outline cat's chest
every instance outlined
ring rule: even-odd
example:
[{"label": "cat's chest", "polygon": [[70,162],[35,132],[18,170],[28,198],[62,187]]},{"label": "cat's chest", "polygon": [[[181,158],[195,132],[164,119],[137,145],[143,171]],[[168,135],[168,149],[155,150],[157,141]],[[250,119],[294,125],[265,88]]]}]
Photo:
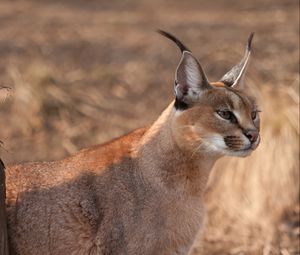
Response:
[{"label": "cat's chest", "polygon": [[175,250],[180,249],[189,249],[192,245],[196,237],[198,232],[201,230],[205,212],[204,211],[203,204],[200,198],[197,197],[173,196],[171,201],[168,203],[166,203],[164,222],[165,232],[165,237],[168,241],[170,247]]}]

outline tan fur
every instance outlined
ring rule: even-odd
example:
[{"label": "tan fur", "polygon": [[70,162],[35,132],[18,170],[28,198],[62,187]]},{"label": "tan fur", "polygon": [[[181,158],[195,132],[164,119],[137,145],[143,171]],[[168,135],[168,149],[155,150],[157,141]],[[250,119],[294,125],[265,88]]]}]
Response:
[{"label": "tan fur", "polygon": [[222,82],[213,82],[210,84],[216,87],[225,87],[225,84]]},{"label": "tan fur", "polygon": [[[15,165],[8,166],[6,173],[7,177],[7,208],[9,223],[10,246],[12,253],[25,255],[46,254],[56,255],[67,254],[116,255],[123,254],[134,255],[145,254],[158,255],[188,254],[196,236],[202,229],[202,223],[205,214],[202,201],[205,188],[213,165],[217,159],[224,155],[247,156],[257,147],[259,140],[249,147],[249,142],[243,132],[244,129],[259,129],[259,118],[251,120],[251,112],[256,111],[255,101],[244,92],[221,86],[212,88],[202,76],[205,86],[197,87],[200,65],[189,67],[196,63],[191,54],[183,54],[191,61],[187,67],[183,63],[178,72],[183,72],[180,77],[185,84],[177,84],[178,97],[186,97],[191,106],[185,110],[175,109],[173,101],[152,126],[135,130],[129,134],[102,145],[95,146],[81,151],[61,161]],[[232,123],[221,118],[217,113],[225,108],[236,114],[239,123]],[[184,86],[188,86],[190,81],[195,82],[188,93],[184,93]]]}]

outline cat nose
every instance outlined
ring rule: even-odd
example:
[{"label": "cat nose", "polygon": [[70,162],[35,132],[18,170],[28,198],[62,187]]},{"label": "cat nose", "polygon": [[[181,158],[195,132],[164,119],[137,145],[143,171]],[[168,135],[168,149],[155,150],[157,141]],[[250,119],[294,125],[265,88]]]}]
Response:
[{"label": "cat nose", "polygon": [[244,131],[244,135],[248,138],[251,143],[257,142],[256,141],[259,135],[259,132],[256,130],[250,129],[248,129]]}]

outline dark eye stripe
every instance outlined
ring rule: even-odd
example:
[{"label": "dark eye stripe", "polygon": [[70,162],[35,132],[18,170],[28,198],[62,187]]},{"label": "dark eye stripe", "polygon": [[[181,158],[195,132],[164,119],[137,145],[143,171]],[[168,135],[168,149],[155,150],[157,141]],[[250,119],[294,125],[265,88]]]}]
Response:
[{"label": "dark eye stripe", "polygon": [[238,121],[235,115],[232,113],[231,120],[232,123],[238,123]]}]

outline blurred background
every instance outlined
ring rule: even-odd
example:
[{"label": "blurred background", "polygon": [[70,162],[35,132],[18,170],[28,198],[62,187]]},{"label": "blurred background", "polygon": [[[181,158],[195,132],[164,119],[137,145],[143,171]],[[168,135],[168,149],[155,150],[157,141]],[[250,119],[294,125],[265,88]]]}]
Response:
[{"label": "blurred background", "polygon": [[201,62],[211,81],[219,79],[228,69],[239,61],[243,54],[246,40],[250,32],[255,31],[254,49],[246,84],[259,100],[262,112],[262,141],[258,150],[250,157],[245,159],[225,158],[217,162],[206,193],[207,219],[204,235],[197,241],[193,254],[264,254],[300,254],[299,243],[299,17],[299,2],[295,0],[247,0],[241,1],[225,0],[207,1],[191,0],[179,1],[139,0],[91,1],[77,0],[42,0],[38,1],[0,0],[0,86],[11,87],[10,96],[1,100],[0,119],[0,139],[3,143],[0,150],[0,155],[6,164],[18,162],[59,159],[90,145],[101,143],[154,121],[173,98],[172,88],[175,69],[180,59],[179,50],[168,40],[155,33],[156,28],[164,29],[176,35],[191,49]]}]

